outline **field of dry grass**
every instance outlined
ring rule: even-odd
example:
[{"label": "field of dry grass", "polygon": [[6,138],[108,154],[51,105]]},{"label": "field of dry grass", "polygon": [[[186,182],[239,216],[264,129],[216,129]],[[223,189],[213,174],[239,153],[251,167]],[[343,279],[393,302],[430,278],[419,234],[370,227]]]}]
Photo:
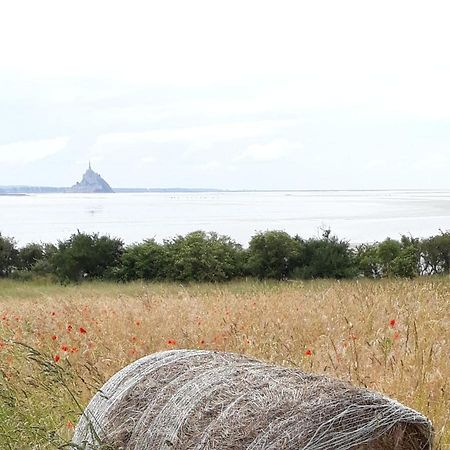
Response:
[{"label": "field of dry grass", "polygon": [[98,387],[117,370],[143,355],[170,348],[206,348],[244,353],[264,360],[349,380],[356,384],[380,391],[425,414],[434,422],[438,449],[450,448],[450,278],[424,278],[415,280],[350,281],[346,282],[324,281],[281,283],[242,282],[223,285],[125,284],[92,283],[67,287],[42,283],[22,283],[0,280],[0,449],[52,448],[69,440],[80,411]]}]

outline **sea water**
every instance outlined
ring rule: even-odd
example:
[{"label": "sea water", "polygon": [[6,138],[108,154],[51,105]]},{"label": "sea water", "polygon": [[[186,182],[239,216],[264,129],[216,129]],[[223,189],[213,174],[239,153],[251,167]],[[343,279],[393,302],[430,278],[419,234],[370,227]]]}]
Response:
[{"label": "sea water", "polygon": [[0,196],[0,231],[3,235],[14,237],[20,245],[32,242],[55,242],[65,239],[78,230],[84,232],[95,232],[121,238],[127,243],[138,242],[145,239],[154,238],[159,241],[196,230],[213,231],[230,236],[245,246],[255,232],[267,230],[283,230],[306,238],[321,235],[324,229],[329,229],[340,238],[348,240],[354,244],[381,240],[387,237],[398,238],[403,234],[425,237],[450,229],[450,190],[429,191],[417,190],[391,191],[302,191],[169,193],[63,194],[36,194],[24,196]]}]

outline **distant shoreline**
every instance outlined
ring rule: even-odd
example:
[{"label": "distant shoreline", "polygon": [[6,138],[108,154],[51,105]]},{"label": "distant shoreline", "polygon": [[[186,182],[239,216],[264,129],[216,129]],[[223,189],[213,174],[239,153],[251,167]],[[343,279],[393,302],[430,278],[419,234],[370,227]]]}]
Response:
[{"label": "distant shoreline", "polygon": [[[341,189],[228,189],[206,188],[179,188],[113,188],[114,193],[253,193],[262,193],[317,192],[407,192],[422,191],[426,192],[441,191],[449,191],[450,188],[444,189],[445,188],[425,189],[418,188],[396,189]],[[0,186],[0,196],[26,196],[30,194],[62,194],[60,193],[74,194],[70,190],[70,188],[38,186]]]}]

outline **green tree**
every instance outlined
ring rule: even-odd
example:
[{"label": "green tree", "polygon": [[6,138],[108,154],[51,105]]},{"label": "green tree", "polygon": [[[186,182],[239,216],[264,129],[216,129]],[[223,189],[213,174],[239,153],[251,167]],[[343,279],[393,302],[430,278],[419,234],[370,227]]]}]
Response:
[{"label": "green tree", "polygon": [[53,262],[53,259],[56,254],[58,250],[56,246],[52,244],[43,244],[42,248],[43,250],[43,254],[42,258],[36,261],[32,267],[32,272],[40,276],[53,275],[55,270]]},{"label": "green tree", "polygon": [[55,253],[52,257],[52,262],[56,275],[60,281],[79,281],[83,279],[102,278],[111,278],[120,265],[120,259],[123,253],[123,242],[119,239],[110,238],[109,236],[100,236],[96,234],[79,233],[73,234],[68,240],[59,242]]},{"label": "green tree", "polygon": [[247,269],[250,274],[259,278],[286,279],[291,276],[300,254],[301,243],[286,233],[285,231],[270,231],[260,232],[253,236],[250,241],[248,250]]},{"label": "green tree", "polygon": [[325,230],[321,238],[313,238],[302,242],[302,246],[301,255],[298,266],[295,271],[296,276],[307,279],[322,278],[333,278],[337,279],[346,278],[351,278],[357,275],[357,268],[353,252],[348,242],[331,235],[330,230]]},{"label": "green tree", "polygon": [[214,282],[227,281],[242,274],[242,268],[243,252],[242,247],[230,238],[226,236],[221,236],[214,232],[206,233],[202,231],[196,231],[183,236],[178,236],[171,240],[165,242],[165,246],[168,256],[168,260],[167,277],[175,280],[186,281]]},{"label": "green tree", "polygon": [[450,265],[450,231],[447,231],[435,236],[422,240],[420,248],[421,248],[422,263],[424,267],[424,273],[429,274],[449,273]]},{"label": "green tree", "polygon": [[390,266],[390,270],[392,275],[399,277],[412,278],[418,275],[418,254],[417,249],[414,245],[410,245],[402,248],[400,254],[391,261]]},{"label": "green tree", "polygon": [[378,256],[381,266],[381,271],[383,276],[389,276],[394,275],[392,267],[393,262],[396,258],[400,256],[402,249],[402,245],[399,241],[388,238],[381,242],[378,246]]},{"label": "green tree", "polygon": [[0,232],[0,277],[4,277],[9,275],[17,268],[18,264],[18,251],[14,239],[2,236]]},{"label": "green tree", "polygon": [[166,278],[169,261],[168,252],[166,248],[152,239],[147,240],[142,243],[132,245],[126,248],[121,259],[121,267],[119,271],[119,278],[123,281],[127,281],[140,279],[147,280],[160,280]]},{"label": "green tree", "polygon": [[22,270],[28,270],[28,271],[32,270],[36,263],[44,258],[44,245],[37,243],[31,243],[19,249],[18,257],[19,263],[19,268]]},{"label": "green tree", "polygon": [[357,246],[355,260],[360,274],[366,277],[375,278],[380,278],[382,275],[382,265],[378,253],[378,244],[377,243],[373,244],[362,244]]}]

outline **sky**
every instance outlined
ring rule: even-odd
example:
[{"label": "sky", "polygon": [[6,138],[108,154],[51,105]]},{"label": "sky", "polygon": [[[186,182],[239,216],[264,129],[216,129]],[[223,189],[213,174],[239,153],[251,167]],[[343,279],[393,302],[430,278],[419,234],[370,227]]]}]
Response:
[{"label": "sky", "polygon": [[17,0],[0,2],[0,185],[70,186],[80,179],[89,162],[114,187],[187,187],[236,189],[450,189],[450,26],[450,3],[446,1],[321,1],[210,0],[206,1],[106,1]]}]

